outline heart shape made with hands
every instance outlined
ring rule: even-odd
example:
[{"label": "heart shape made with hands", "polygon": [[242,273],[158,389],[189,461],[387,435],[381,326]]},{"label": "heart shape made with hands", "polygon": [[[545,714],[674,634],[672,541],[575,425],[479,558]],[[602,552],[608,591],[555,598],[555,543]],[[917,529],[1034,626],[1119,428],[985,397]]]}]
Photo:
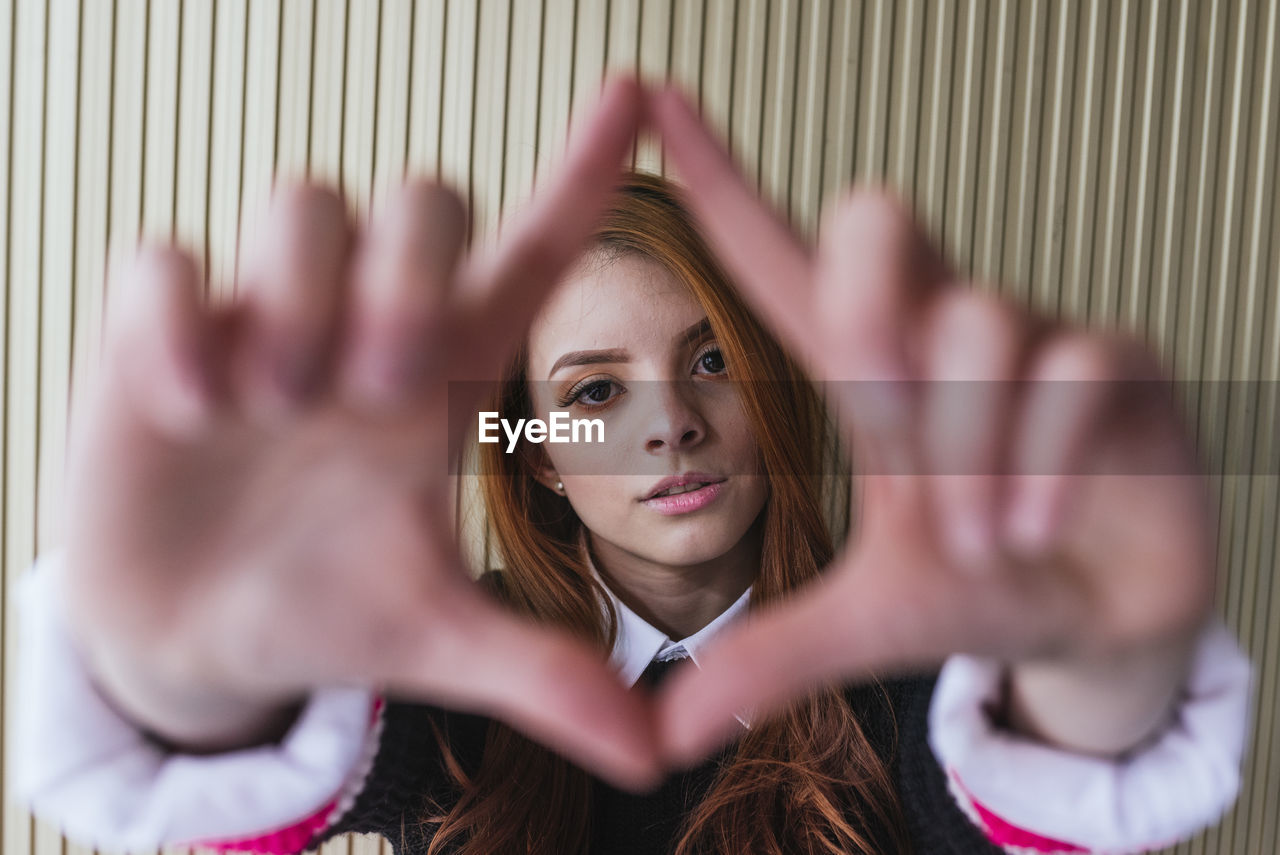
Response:
[{"label": "heart shape made with hands", "polygon": [[[633,79],[617,78],[573,134],[563,163],[489,253],[463,254],[464,214],[437,186],[413,185],[344,261],[350,235],[341,201],[307,191],[280,202],[294,214],[272,219],[241,299],[223,308],[203,308],[190,259],[159,249],[141,254],[109,337],[108,375],[73,454],[80,488],[72,491],[68,551],[75,567],[117,566],[115,574],[82,572],[72,605],[91,640],[93,624],[137,640],[136,659],[95,653],[103,680],[157,701],[131,710],[145,720],[174,696],[131,672],[128,662],[152,658],[151,675],[193,669],[235,697],[296,696],[314,685],[364,682],[495,715],[623,787],[647,788],[669,767],[694,763],[737,729],[736,711],[765,714],[824,682],[857,680],[889,670],[934,666],[956,651],[1020,660],[1091,660],[1159,645],[1190,632],[1207,611],[1212,579],[1208,523],[1193,453],[1172,406],[1120,394],[1124,382],[1158,380],[1156,365],[1139,346],[1046,322],[956,280],[904,209],[880,193],[853,194],[827,220],[816,252],[795,236],[748,187],[725,151],[676,89],[645,90]],[[604,661],[567,634],[515,618],[474,590],[452,541],[445,473],[422,469],[423,448],[456,447],[478,400],[445,399],[445,378],[494,377],[558,278],[585,248],[624,157],[643,125],[658,131],[711,247],[755,310],[815,379],[830,384],[866,506],[857,534],[819,581],[725,632],[699,669],[678,669],[653,698],[625,690]],[[1067,404],[1037,391],[1056,384],[1078,389]],[[308,506],[342,526],[302,527]],[[222,530],[199,527],[220,507],[230,521]],[[977,381],[957,408],[943,391]],[[277,441],[270,430],[292,420],[305,426]],[[376,585],[351,567],[379,567]],[[225,640],[231,619],[250,630]],[[357,415],[398,409],[396,419]],[[267,527],[276,540],[257,549]]]}]

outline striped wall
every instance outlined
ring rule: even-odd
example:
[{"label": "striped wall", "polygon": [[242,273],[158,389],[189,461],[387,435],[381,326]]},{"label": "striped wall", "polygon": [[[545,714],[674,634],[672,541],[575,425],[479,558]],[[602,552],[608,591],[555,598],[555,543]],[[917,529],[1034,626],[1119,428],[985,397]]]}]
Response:
[{"label": "striped wall", "polygon": [[[237,236],[258,217],[273,175],[314,177],[338,184],[363,218],[406,171],[437,174],[465,191],[483,236],[555,158],[575,104],[594,91],[607,67],[674,77],[692,89],[758,186],[806,233],[814,233],[822,206],[852,182],[886,182],[907,197],[959,266],[1018,299],[1059,315],[1135,331],[1152,342],[1181,380],[1267,381],[1213,386],[1191,408],[1214,470],[1220,522],[1219,608],[1259,666],[1256,729],[1242,797],[1223,823],[1176,853],[1276,853],[1280,794],[1280,585],[1275,585],[1280,461],[1274,414],[1280,370],[1280,63],[1280,0],[685,0],[0,0],[0,275],[3,418],[0,422],[0,555],[6,592],[42,544],[54,543],[71,379],[97,358],[108,255],[144,236],[178,241],[204,258],[210,294],[230,293],[240,262]],[[53,829],[6,804],[1,831],[4,855],[78,853]],[[15,632],[3,627],[3,708],[9,708]],[[391,853],[375,839],[331,843],[329,852]],[[641,166],[662,168],[661,150],[646,140],[634,154]]]}]

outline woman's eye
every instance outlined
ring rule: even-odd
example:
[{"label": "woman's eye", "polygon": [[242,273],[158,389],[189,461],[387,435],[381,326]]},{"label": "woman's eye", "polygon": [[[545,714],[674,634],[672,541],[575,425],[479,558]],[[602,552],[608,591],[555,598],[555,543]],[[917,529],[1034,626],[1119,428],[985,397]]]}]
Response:
[{"label": "woman's eye", "polygon": [[572,397],[571,401],[589,406],[598,406],[608,402],[614,396],[609,394],[615,384],[608,380],[601,380],[589,384],[583,387]]},{"label": "woman's eye", "polygon": [[723,373],[726,369],[722,353],[719,348],[710,348],[702,353],[697,360],[697,364],[700,369],[704,369],[708,373]]}]

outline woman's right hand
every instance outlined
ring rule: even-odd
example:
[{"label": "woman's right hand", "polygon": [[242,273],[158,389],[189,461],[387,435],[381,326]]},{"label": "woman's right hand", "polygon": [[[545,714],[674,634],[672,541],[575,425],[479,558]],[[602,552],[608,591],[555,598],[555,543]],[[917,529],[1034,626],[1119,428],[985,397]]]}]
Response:
[{"label": "woman's right hand", "polygon": [[202,304],[194,262],[175,248],[147,247],[114,276],[104,362],[73,428],[66,520],[68,613],[94,677],[127,712],[162,737],[191,744],[228,745],[317,686],[369,685],[433,703],[494,715],[623,786],[647,786],[658,774],[649,713],[639,697],[626,691],[601,656],[562,633],[519,620],[483,596],[465,571],[453,537],[448,450],[457,447],[487,383],[495,379],[546,293],[587,242],[639,122],[639,85],[623,79],[607,87],[599,107],[573,138],[564,163],[491,253],[465,255],[466,215],[456,196],[432,183],[412,182],[361,235],[349,224],[344,202],[327,190],[307,185],[278,191],[236,298],[221,307]]}]

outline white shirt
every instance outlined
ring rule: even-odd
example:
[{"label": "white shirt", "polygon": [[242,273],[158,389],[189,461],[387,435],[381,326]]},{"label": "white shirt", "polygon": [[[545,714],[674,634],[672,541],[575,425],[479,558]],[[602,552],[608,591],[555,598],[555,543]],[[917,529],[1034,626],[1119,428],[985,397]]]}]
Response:
[{"label": "white shirt", "polygon": [[[13,799],[84,845],[117,852],[258,836],[318,817],[329,828],[353,803],[371,769],[381,732],[380,701],[371,689],[316,689],[282,743],[211,755],[165,754],[98,694],[71,640],[62,609],[63,551],[52,549],[17,579],[13,600],[19,628],[14,718],[8,773]],[[1203,633],[1175,719],[1147,748],[1120,762],[1060,751],[993,727],[982,709],[998,690],[1000,663],[955,655],[943,666],[930,703],[929,740],[959,804],[981,827],[972,800],[1017,827],[1098,852],[1137,852],[1185,837],[1218,819],[1236,797],[1246,740],[1253,670],[1229,631],[1217,621]],[[713,621],[685,639],[671,640],[615,598],[621,625],[612,657],[624,679],[633,684],[650,661],[687,651],[695,666],[710,640],[745,612],[749,590]]]},{"label": "white shirt", "polygon": [[[685,638],[674,640],[640,616],[622,601],[610,587],[595,565],[584,539],[580,540],[580,549],[591,572],[605,590],[618,616],[619,624],[610,661],[626,686],[633,686],[651,662],[688,657],[695,667],[702,667],[702,658],[707,647],[723,630],[746,613],[752,586],[748,587],[731,605],[703,627]],[[744,727],[750,727],[751,715],[750,710],[744,710],[734,715]]]},{"label": "white shirt", "polygon": [[705,651],[714,638],[746,611],[750,593],[750,587],[719,615],[695,633],[675,641],[642,618],[623,602],[601,578],[602,583],[619,617],[619,626],[611,659],[612,664],[625,684],[633,686],[651,662],[685,657],[689,657],[695,666],[702,667]]},{"label": "white shirt", "polygon": [[741,615],[745,614],[749,600],[751,586],[720,614],[693,634],[675,641],[640,616],[617,596],[596,567],[583,534],[579,541],[579,548],[589,570],[607,594],[619,618],[619,624],[610,661],[626,686],[633,686],[650,663],[688,656],[696,666],[701,667],[700,657],[712,640]]}]

